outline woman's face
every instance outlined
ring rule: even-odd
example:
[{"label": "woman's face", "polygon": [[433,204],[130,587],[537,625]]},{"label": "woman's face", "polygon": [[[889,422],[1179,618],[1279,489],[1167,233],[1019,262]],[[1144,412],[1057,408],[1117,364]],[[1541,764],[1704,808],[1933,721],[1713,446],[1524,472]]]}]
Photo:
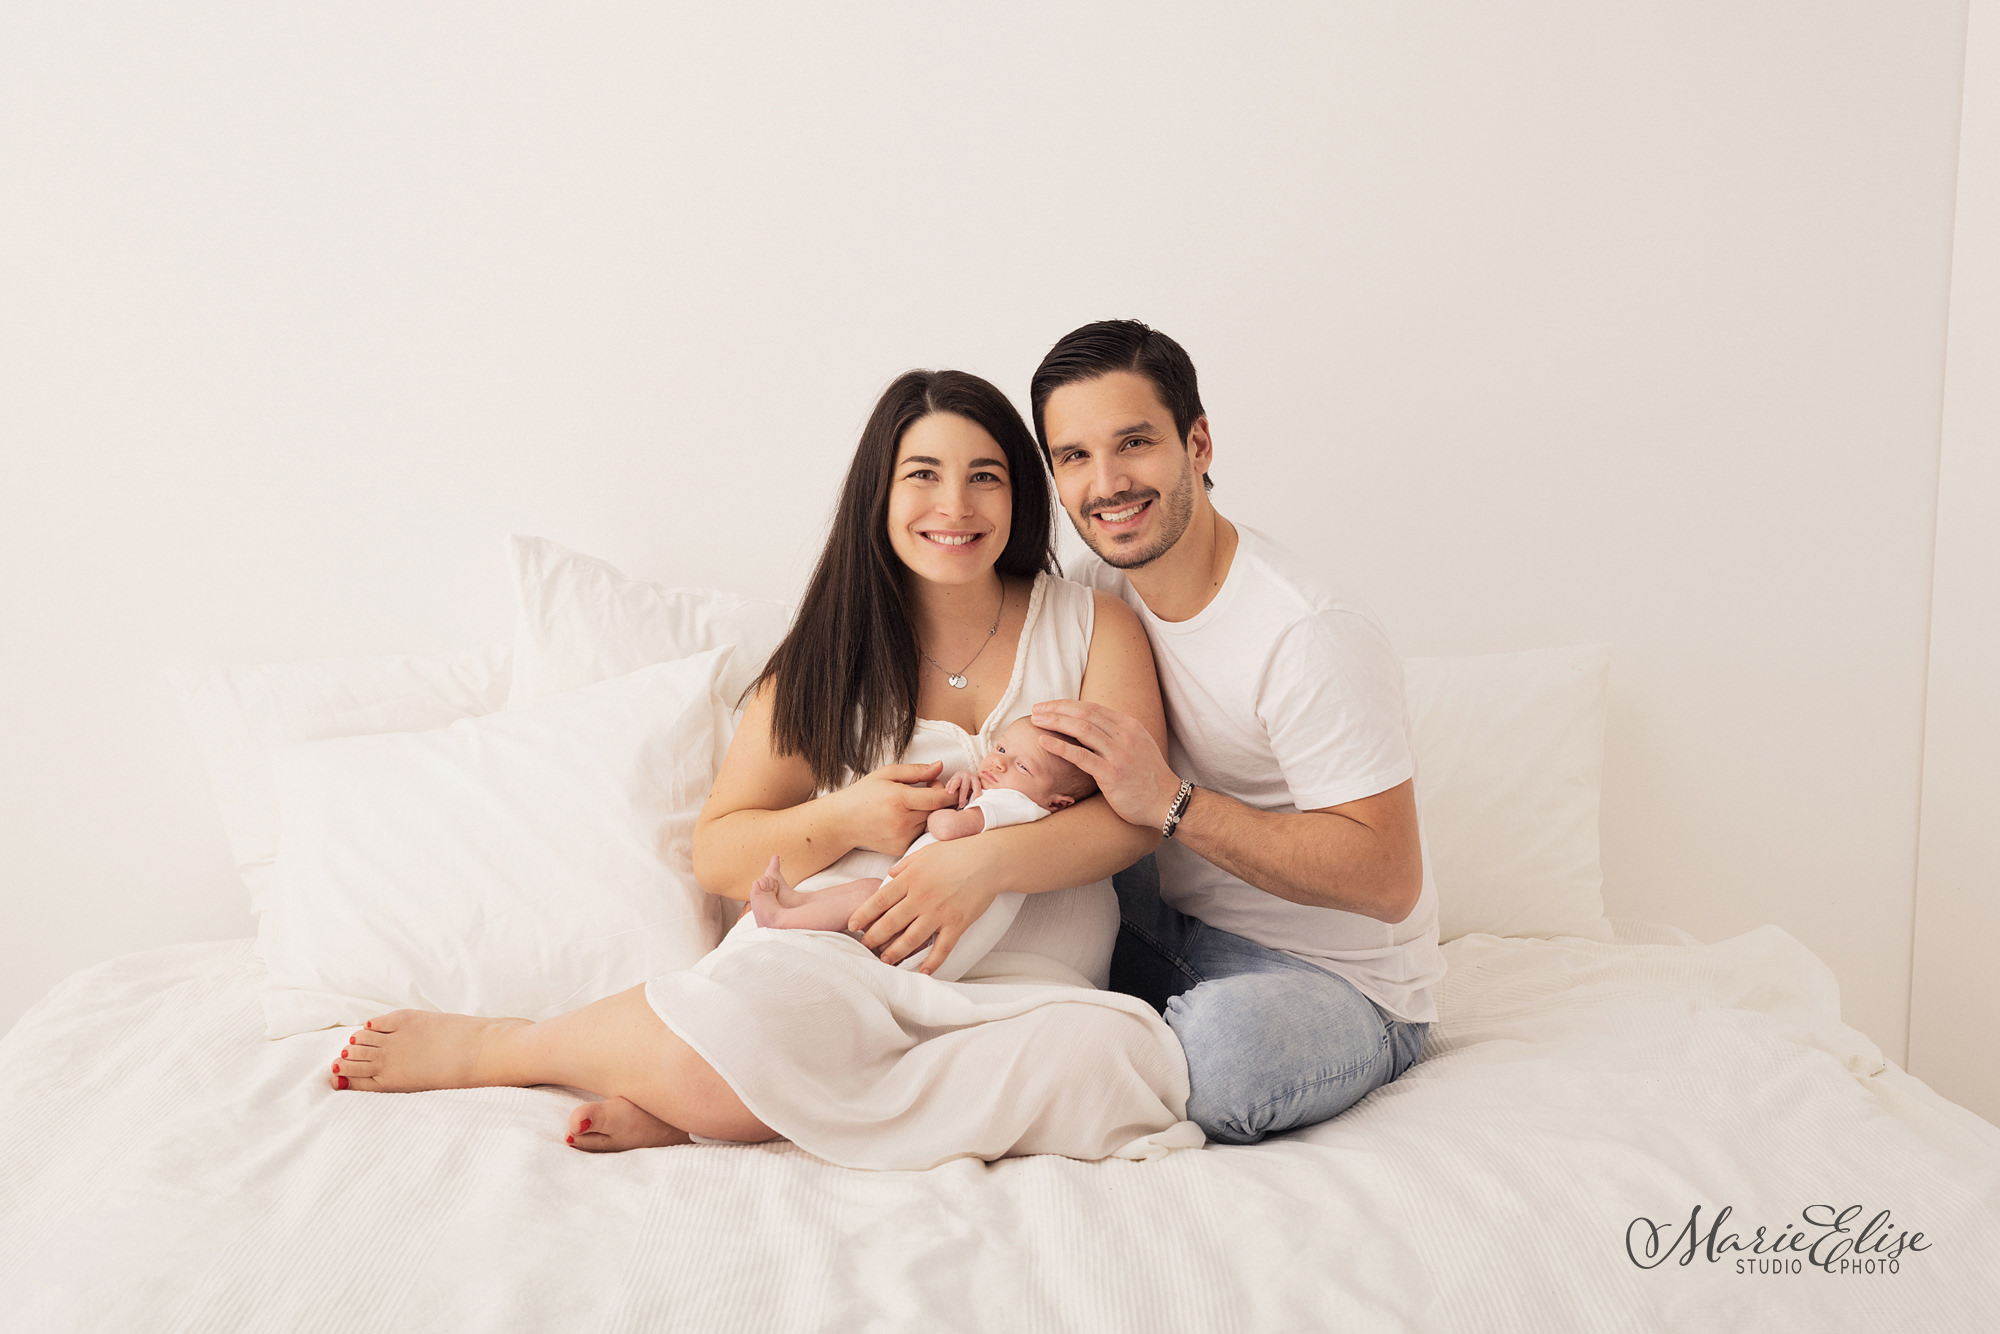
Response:
[{"label": "woman's face", "polygon": [[900,443],[888,501],[888,523],[891,548],[916,576],[940,584],[960,584],[983,578],[1005,548],[1011,532],[1012,486],[1004,451],[984,429],[967,418],[951,413],[932,413],[907,428]]}]

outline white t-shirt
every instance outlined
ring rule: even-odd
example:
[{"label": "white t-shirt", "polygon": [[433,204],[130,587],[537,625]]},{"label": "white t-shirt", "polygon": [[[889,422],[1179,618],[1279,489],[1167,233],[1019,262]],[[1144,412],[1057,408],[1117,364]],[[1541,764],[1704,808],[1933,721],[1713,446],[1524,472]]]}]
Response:
[{"label": "white t-shirt", "polygon": [[[1267,812],[1294,812],[1334,806],[1386,791],[1414,777],[1414,766],[1401,663],[1375,619],[1363,606],[1323,590],[1291,553],[1255,531],[1237,524],[1239,543],[1223,585],[1205,609],[1186,621],[1166,622],[1153,615],[1122,573],[1087,555],[1069,577],[1122,598],[1142,618],[1155,656],[1170,734],[1169,761],[1178,776]],[[1433,988],[1443,975],[1436,893],[1427,854],[1420,899],[1408,919],[1392,925],[1354,912],[1292,903],[1252,886],[1172,840],[1157,851],[1162,897],[1168,904],[1209,924],[1335,972],[1394,1016],[1416,1023],[1435,1019]]]}]

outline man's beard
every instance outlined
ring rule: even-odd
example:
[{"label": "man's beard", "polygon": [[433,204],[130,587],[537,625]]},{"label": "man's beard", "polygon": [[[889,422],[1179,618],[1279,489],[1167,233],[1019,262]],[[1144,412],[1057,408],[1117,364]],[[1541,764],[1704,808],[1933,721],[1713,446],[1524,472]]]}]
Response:
[{"label": "man's beard", "polygon": [[[1160,520],[1160,526],[1155,540],[1141,548],[1130,548],[1107,544],[1103,546],[1092,540],[1093,525],[1087,520],[1080,534],[1088,546],[1111,568],[1129,570],[1147,565],[1169,551],[1187,529],[1192,517],[1195,474],[1190,465],[1171,491],[1154,501]],[[1144,498],[1136,493],[1092,504],[1090,513],[1119,509]]]}]

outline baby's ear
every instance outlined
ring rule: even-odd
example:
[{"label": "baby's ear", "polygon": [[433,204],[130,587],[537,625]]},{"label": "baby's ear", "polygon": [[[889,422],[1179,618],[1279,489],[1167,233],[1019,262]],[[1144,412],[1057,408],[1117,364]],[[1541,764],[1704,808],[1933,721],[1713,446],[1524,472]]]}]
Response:
[{"label": "baby's ear", "polygon": [[1049,810],[1054,811],[1064,809],[1074,804],[1074,799],[1066,794],[1059,793],[1052,796],[1049,803]]}]

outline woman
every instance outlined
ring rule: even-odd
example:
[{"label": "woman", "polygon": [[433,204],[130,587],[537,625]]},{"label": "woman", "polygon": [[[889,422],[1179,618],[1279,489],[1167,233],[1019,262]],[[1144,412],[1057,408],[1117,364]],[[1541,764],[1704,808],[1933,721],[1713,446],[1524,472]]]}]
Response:
[{"label": "woman", "polygon": [[[558,1083],[610,1095],[572,1113],[569,1143],[599,1152],[707,1138],[753,1142],[783,1136],[846,1166],[921,1167],[961,1154],[1138,1152],[1182,1118],[1186,1068],[1169,1030],[1145,1004],[1102,990],[1119,916],[1106,878],[1157,842],[1094,797],[1034,823],[932,846],[913,856],[855,917],[876,957],[844,934],[758,930],[746,918],[703,963],[541,1024],[398,1010],[355,1034],[334,1073],[337,1086],[388,1090]],[[696,873],[711,891],[742,900],[775,853],[793,883],[857,848],[899,853],[950,795],[934,780],[976,760],[995,731],[1045,697],[1094,699],[1143,721],[1164,749],[1164,720],[1145,634],[1124,604],[1054,577],[1049,486],[1032,437],[1002,393],[974,375],[910,371],[877,403],[850,468],[830,536],[792,629],[759,680],[695,833]],[[996,894],[1030,895],[999,946],[958,984],[887,966],[936,939],[925,968],[935,968]]]}]

